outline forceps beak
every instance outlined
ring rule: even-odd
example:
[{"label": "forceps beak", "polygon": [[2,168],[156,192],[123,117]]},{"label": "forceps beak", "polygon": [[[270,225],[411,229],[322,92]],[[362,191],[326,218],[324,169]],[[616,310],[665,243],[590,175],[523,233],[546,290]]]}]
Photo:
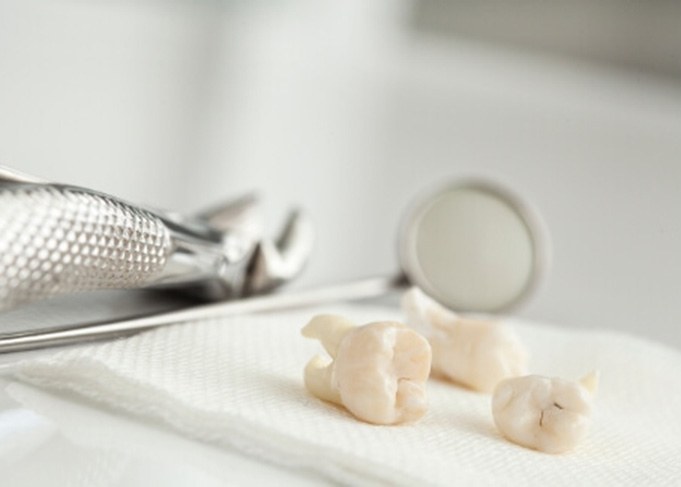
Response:
[{"label": "forceps beak", "polygon": [[235,200],[212,207],[197,214],[198,218],[218,230],[226,232],[232,231],[257,242],[249,267],[245,285],[245,295],[265,293],[297,277],[302,271],[312,251],[314,240],[313,226],[308,216],[300,210],[291,211],[282,230],[276,239],[264,237],[264,227],[259,195],[255,193],[249,193]]},{"label": "forceps beak", "polygon": [[296,210],[290,213],[287,221],[277,240],[267,239],[261,239],[257,246],[252,260],[246,287],[247,294],[261,294],[293,279],[301,273],[311,253],[314,241],[314,233],[313,226],[308,216],[300,210]]},{"label": "forceps beak", "polygon": [[[21,183],[28,186],[7,189],[6,200],[19,202],[25,211],[19,224],[31,227],[34,214],[30,191],[43,191],[52,204],[61,204],[78,209],[76,220],[50,214],[46,218],[56,224],[65,225],[71,231],[85,219],[93,220],[103,208],[120,216],[116,230],[121,230],[124,220],[149,225],[156,243],[151,250],[160,252],[160,268],[125,274],[126,281],[114,282],[104,275],[96,284],[78,282],[78,273],[71,272],[75,277],[68,288],[52,275],[39,274],[38,279],[51,279],[57,283],[47,282],[49,289],[36,297],[24,291],[23,302],[82,289],[94,289],[114,287],[133,287],[186,288],[189,292],[202,293],[209,299],[223,299],[267,292],[297,276],[302,270],[311,252],[313,240],[312,224],[302,212],[291,212],[282,233],[275,239],[264,236],[262,215],[258,196],[252,193],[216,206],[188,217],[172,212],[136,207],[110,196],[89,189],[50,184],[40,179],[0,165],[0,183]],[[123,266],[131,263],[123,257],[129,254],[138,262],[149,257],[149,248],[141,233],[132,240],[126,238],[103,240],[109,250],[117,257],[106,265]],[[99,268],[90,266],[81,260],[67,268],[97,274]],[[30,291],[43,283],[25,279],[26,288]],[[69,195],[74,192],[85,197],[84,201],[72,199]],[[91,235],[102,240],[103,235]],[[80,230],[83,238],[89,237]],[[56,258],[62,258],[61,252]]]}]

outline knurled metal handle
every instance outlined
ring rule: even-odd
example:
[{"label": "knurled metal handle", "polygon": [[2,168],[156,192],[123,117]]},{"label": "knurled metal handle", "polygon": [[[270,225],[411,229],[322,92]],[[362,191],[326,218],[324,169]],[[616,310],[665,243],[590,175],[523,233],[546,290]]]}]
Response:
[{"label": "knurled metal handle", "polygon": [[7,183],[0,185],[0,309],[60,294],[108,288],[128,288],[139,287],[154,280],[163,270],[172,251],[173,245],[169,231],[161,219],[149,212],[104,195],[79,188],[55,185]]}]

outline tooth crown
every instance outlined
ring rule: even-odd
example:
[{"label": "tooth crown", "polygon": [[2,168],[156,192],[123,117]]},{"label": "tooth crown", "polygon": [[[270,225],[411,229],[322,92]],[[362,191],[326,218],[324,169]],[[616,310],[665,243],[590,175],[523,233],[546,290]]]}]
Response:
[{"label": "tooth crown", "polygon": [[595,392],[598,375],[592,374],[577,382],[556,378],[550,378],[533,375],[505,380],[498,384],[492,399],[492,410],[496,426],[506,438],[513,442],[526,447],[549,453],[562,453],[575,447],[588,433],[592,407],[592,397]]},{"label": "tooth crown", "polygon": [[408,324],[425,335],[431,344],[433,352],[433,372],[443,375],[453,381],[482,392],[492,392],[500,380],[526,374],[528,355],[522,344],[510,328],[501,323],[460,317],[437,303],[417,288],[413,288],[403,296],[402,307],[407,317]]},{"label": "tooth crown", "polygon": [[321,399],[342,405],[359,419],[376,424],[394,424],[415,421],[424,415],[428,407],[425,385],[431,366],[431,350],[427,341],[414,331],[399,323],[393,322],[377,322],[354,328],[345,318],[326,315],[321,315],[313,318],[303,330],[303,335],[319,339],[332,357],[331,362],[319,356],[313,358],[305,369],[305,384],[310,392]]}]

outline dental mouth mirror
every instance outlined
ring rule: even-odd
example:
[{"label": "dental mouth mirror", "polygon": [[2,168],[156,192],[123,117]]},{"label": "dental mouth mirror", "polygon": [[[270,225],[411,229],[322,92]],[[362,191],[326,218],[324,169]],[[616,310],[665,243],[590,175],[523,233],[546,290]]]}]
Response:
[{"label": "dental mouth mirror", "polygon": [[465,180],[446,185],[421,197],[408,209],[398,231],[398,253],[401,270],[397,276],[366,279],[334,286],[291,293],[273,294],[195,306],[185,309],[115,321],[102,322],[37,331],[0,334],[0,352],[19,351],[124,336],[144,330],[166,325],[214,317],[306,307],[331,302],[373,298],[414,284],[445,306],[459,312],[495,313],[508,311],[529,297],[545,270],[548,250],[548,239],[537,214],[518,197],[503,187],[481,180]]},{"label": "dental mouth mirror", "polygon": [[399,232],[398,247],[401,266],[407,280],[418,287],[445,306],[455,311],[493,313],[507,311],[528,298],[536,286],[545,267],[547,242],[539,217],[515,195],[498,185],[483,180],[470,180],[451,184],[423,197],[407,212]]}]

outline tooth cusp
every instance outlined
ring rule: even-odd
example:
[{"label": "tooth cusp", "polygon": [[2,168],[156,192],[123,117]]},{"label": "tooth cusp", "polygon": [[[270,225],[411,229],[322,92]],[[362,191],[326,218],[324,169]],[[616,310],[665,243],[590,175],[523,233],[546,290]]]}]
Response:
[{"label": "tooth cusp", "polygon": [[550,378],[533,375],[507,379],[498,384],[492,397],[492,410],[495,424],[504,437],[513,442],[525,447],[549,453],[562,453],[573,449],[587,436],[591,421],[592,401],[598,379],[597,374],[591,373],[580,381],[570,381],[558,378]]}]

